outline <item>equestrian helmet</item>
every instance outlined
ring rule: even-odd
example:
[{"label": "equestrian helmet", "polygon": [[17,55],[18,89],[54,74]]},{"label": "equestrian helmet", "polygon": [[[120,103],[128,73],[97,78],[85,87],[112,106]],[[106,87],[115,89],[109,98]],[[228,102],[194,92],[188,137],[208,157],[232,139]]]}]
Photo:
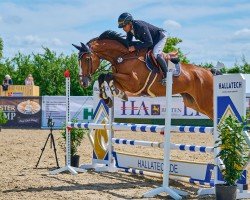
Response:
[{"label": "equestrian helmet", "polygon": [[133,21],[133,18],[131,14],[129,13],[123,13],[119,16],[118,21],[118,28],[122,28],[128,24],[128,23]]}]

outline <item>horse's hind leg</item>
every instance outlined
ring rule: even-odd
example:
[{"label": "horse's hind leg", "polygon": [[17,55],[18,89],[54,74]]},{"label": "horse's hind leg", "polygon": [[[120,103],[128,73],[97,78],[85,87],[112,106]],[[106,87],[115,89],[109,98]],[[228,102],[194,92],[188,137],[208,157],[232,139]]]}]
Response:
[{"label": "horse's hind leg", "polygon": [[98,78],[99,88],[100,92],[99,96],[102,100],[103,98],[103,100],[108,107],[112,107],[113,105],[112,99],[109,97],[108,96],[105,90],[105,82],[104,84],[106,74],[101,74]]},{"label": "horse's hind leg", "polygon": [[128,98],[125,92],[117,88],[114,83],[114,78],[113,74],[109,73],[107,74],[106,75],[105,80],[109,86],[111,91],[112,95],[120,98],[125,101],[129,100],[128,99]]}]

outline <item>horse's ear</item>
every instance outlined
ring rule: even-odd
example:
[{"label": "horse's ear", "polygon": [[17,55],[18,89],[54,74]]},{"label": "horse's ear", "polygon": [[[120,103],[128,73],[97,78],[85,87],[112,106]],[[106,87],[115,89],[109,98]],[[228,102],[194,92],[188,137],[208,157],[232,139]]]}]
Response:
[{"label": "horse's ear", "polygon": [[82,49],[85,49],[83,50],[89,52],[90,50],[89,51],[89,46],[84,44],[85,43],[80,42]]},{"label": "horse's ear", "polygon": [[81,41],[80,43],[82,47],[85,47],[85,43],[84,45]]},{"label": "horse's ear", "polygon": [[72,44],[74,47],[80,51],[81,49],[81,47],[76,45]]}]

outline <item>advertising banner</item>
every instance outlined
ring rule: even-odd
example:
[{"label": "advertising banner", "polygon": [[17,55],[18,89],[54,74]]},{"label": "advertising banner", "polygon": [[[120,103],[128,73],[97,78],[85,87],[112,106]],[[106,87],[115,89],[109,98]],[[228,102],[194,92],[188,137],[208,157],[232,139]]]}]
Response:
[{"label": "advertising banner", "polygon": [[8,122],[2,127],[15,128],[41,128],[41,98],[39,97],[1,97],[0,100],[0,110],[4,111],[4,115],[8,118]]},{"label": "advertising banner", "polygon": [[[49,116],[50,116],[55,123],[54,127],[56,128],[60,128],[64,125],[65,121],[66,113],[66,100],[65,96],[43,96],[42,101],[42,128],[48,128],[47,124]],[[93,97],[91,96],[71,96],[70,99],[70,112],[71,120],[75,119],[79,122],[86,122],[91,120],[93,116]]]},{"label": "advertising banner", "polygon": [[[148,119],[152,118],[159,119],[164,119],[166,111],[166,97],[154,97],[156,98],[142,96],[144,97],[129,97],[127,102],[123,101],[119,98],[115,97],[115,104],[114,118],[141,118]],[[208,117],[190,108],[188,108],[184,105],[182,97],[178,95],[179,96],[173,96],[172,103],[172,119],[209,119]],[[93,89],[94,101],[95,109],[100,99],[99,96],[99,88],[97,83],[95,83]],[[108,95],[110,95],[109,89],[106,85],[105,89]]]},{"label": "advertising banner", "polygon": [[[148,97],[129,97],[129,100],[125,102],[118,98],[115,98],[115,118],[140,118],[149,119],[153,118],[158,119],[163,119],[165,118],[166,110],[166,98],[164,97],[158,97],[154,98]],[[185,107],[183,101],[182,97],[178,96],[173,96],[172,101],[172,118],[175,119],[208,119],[208,117],[192,109]]]}]

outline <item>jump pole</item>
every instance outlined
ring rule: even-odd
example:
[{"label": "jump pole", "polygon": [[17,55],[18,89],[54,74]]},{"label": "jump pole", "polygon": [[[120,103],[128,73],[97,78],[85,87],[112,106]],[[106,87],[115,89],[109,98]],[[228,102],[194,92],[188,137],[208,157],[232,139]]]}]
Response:
[{"label": "jump pole", "polygon": [[167,74],[166,93],[166,110],[165,121],[164,148],[163,177],[163,182],[162,186],[155,189],[149,191],[144,194],[143,196],[148,198],[153,197],[159,194],[164,192],[168,194],[173,198],[176,200],[182,199],[183,198],[179,195],[187,195],[187,193],[183,191],[175,189],[170,188],[169,186],[169,182],[170,176],[169,178],[170,164],[170,139],[171,133],[170,135],[171,125],[171,115],[172,95],[172,88],[173,80],[172,75],[173,77],[172,71],[168,70]]},{"label": "jump pole", "polygon": [[[107,115],[109,115],[107,127],[108,133],[108,147],[107,145],[108,153],[108,162],[106,167],[106,165],[98,166],[95,167],[95,171],[100,172],[117,172],[119,171],[117,167],[115,166],[115,162],[112,154],[114,154],[111,152],[114,152],[114,149],[112,140],[114,136],[113,122],[114,120],[114,106],[113,106],[108,110],[109,114]],[[113,103],[114,101],[114,97],[112,95],[111,99]],[[106,126],[106,124],[105,123],[104,126],[104,130]]]},{"label": "jump pole", "polygon": [[71,122],[70,113],[70,74],[69,70],[64,71],[64,75],[66,79],[66,124],[65,122],[66,126],[66,164],[65,166],[55,170],[51,171],[50,174],[53,175],[66,171],[69,171],[71,174],[76,175],[78,171],[79,172],[86,172],[86,170],[84,169],[73,167],[71,165],[71,139],[70,130],[71,128],[67,125],[70,120]]}]

